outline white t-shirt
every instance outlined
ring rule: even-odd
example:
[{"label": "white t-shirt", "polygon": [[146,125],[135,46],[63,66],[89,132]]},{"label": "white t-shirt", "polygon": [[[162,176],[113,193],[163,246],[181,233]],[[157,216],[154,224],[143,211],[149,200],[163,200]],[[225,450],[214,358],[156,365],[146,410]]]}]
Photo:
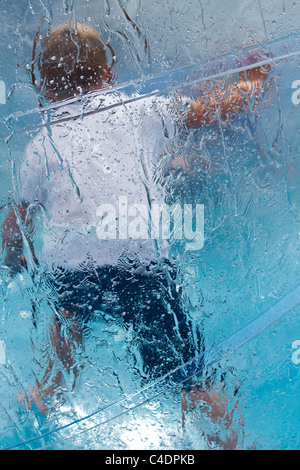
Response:
[{"label": "white t-shirt", "polygon": [[[134,230],[137,215],[145,216],[144,212],[137,209],[141,207],[149,207],[150,202],[164,203],[163,190],[154,179],[154,171],[161,149],[168,139],[174,137],[175,124],[168,110],[169,100],[159,96],[142,99],[115,106],[116,96],[110,95],[104,98],[96,97],[92,107],[105,109],[96,113],[46,126],[42,129],[27,148],[25,158],[21,168],[19,193],[22,200],[28,204],[40,204],[44,212],[44,226],[42,259],[49,267],[58,266],[73,269],[88,261],[98,266],[109,265],[116,265],[123,257],[136,258],[143,262],[148,262],[168,255],[166,241],[162,238],[147,238],[140,232]],[[60,111],[62,116],[78,111],[78,104],[69,104]],[[116,209],[116,218],[109,217],[112,206]],[[128,99],[125,95],[117,94],[118,102]],[[119,224],[122,215],[122,229]]]}]

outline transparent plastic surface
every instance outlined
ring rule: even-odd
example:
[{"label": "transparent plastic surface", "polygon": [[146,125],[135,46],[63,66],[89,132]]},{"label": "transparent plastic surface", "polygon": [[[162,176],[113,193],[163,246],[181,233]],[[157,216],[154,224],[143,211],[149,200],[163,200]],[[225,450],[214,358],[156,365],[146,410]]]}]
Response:
[{"label": "transparent plastic surface", "polygon": [[[61,316],[57,306],[58,293],[49,274],[49,261],[58,241],[57,226],[67,224],[59,246],[68,245],[68,251],[61,251],[64,261],[69,261],[77,250],[69,239],[70,225],[68,210],[57,219],[37,198],[32,206],[38,209],[34,233],[27,234],[23,224],[27,268],[12,276],[3,256],[1,269],[0,404],[1,448],[100,449],[168,448],[197,449],[230,447],[267,449],[271,448],[296,449],[299,443],[297,395],[299,391],[299,150],[298,123],[300,47],[296,12],[299,4],[256,2],[250,7],[240,1],[238,11],[228,15],[231,6],[225,5],[216,15],[213,2],[193,2],[189,8],[173,2],[164,6],[143,4],[139,2],[103,2],[101,9],[91,1],[77,6],[72,2],[21,4],[18,12],[3,1],[10,27],[6,30],[10,53],[27,63],[38,18],[45,16],[44,26],[64,20],[87,21],[99,27],[118,55],[118,84],[106,90],[70,100],[68,104],[49,104],[39,109],[39,97],[23,67],[18,68],[17,80],[8,69],[0,73],[9,90],[9,100],[1,106],[1,216],[3,224],[12,201],[26,193],[45,189],[49,198],[64,188],[58,167],[68,159],[63,149],[67,141],[74,154],[81,155],[78,168],[67,166],[67,187],[62,199],[85,200],[90,191],[97,207],[106,195],[118,196],[127,183],[126,165],[120,170],[122,151],[128,160],[131,153],[149,171],[147,156],[151,149],[156,162],[153,180],[145,178],[153,192],[158,184],[169,204],[203,205],[205,214],[204,243],[199,249],[187,249],[186,239],[171,239],[168,247],[169,257],[176,270],[175,304],[181,302],[188,313],[190,333],[183,341],[200,336],[202,342],[189,358],[176,352],[174,362],[165,360],[164,345],[172,348],[173,333],[152,337],[152,355],[157,350],[163,364],[157,365],[158,375],[152,374],[139,336],[141,332],[155,330],[155,324],[127,322],[130,308],[138,313],[157,306],[159,297],[170,298],[163,280],[159,290],[153,277],[143,277],[140,267],[123,260],[122,268],[131,272],[130,285],[139,280],[139,288],[131,288],[129,302],[116,287],[124,278],[118,273],[110,279],[98,307],[84,299],[94,317],[79,332],[72,316]],[[178,100],[202,98],[204,103],[221,90],[235,86],[250,67],[271,66],[264,88],[250,98],[249,106],[228,122],[219,117],[212,125],[189,130],[184,126],[172,134],[173,120],[178,119]],[[95,157],[101,157],[101,170],[107,175],[116,174],[101,187],[94,187],[91,180],[88,193],[83,187],[86,162],[92,165]],[[107,122],[112,123],[119,141],[111,140],[109,150],[115,158],[111,162],[105,153],[108,144],[101,133]],[[40,168],[49,169],[56,157],[57,163],[53,186],[41,185]],[[153,131],[141,144],[136,130],[143,129],[142,116]],[[72,346],[61,354],[56,337],[73,339]],[[222,414],[215,420],[208,397],[216,402],[221,399]],[[161,120],[158,129],[148,107],[156,102]],[[85,274],[93,255],[89,250],[78,265]],[[78,128],[99,129],[84,143]],[[89,231],[83,228],[80,255],[88,245]],[[29,170],[34,176],[31,187],[25,188],[23,176]],[[172,103],[172,113],[163,108],[164,102]],[[38,160],[28,160],[28,148]],[[108,256],[112,262],[115,252],[110,248]],[[224,25],[224,11],[231,20]],[[143,303],[139,290],[147,292]],[[173,331],[182,332],[177,322]],[[135,137],[135,150],[129,142]],[[58,322],[64,333],[58,335]],[[63,203],[54,210],[60,213]]]}]

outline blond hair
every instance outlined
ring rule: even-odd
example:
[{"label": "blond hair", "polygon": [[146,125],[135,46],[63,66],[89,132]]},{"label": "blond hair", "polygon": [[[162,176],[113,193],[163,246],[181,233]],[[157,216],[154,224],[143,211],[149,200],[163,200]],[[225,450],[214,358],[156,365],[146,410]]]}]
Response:
[{"label": "blond hair", "polygon": [[41,54],[38,62],[41,78],[44,88],[58,99],[64,98],[76,94],[80,90],[84,93],[97,87],[101,87],[105,73],[109,71],[105,50],[105,46],[98,33],[99,32],[87,25],[77,23],[76,28],[72,25],[61,25],[54,28],[49,35],[43,37],[41,43]]}]

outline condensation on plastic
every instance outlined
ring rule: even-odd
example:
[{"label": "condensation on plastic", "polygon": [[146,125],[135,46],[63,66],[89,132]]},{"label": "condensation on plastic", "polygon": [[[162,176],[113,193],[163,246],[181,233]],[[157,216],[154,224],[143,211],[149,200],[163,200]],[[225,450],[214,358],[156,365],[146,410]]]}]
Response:
[{"label": "condensation on plastic", "polygon": [[[205,46],[198,52],[196,43],[178,40],[178,29],[168,38],[172,28],[159,32],[171,49],[176,34],[177,50],[164,54],[158,40],[150,40],[152,59],[157,52],[157,60],[149,67],[149,51],[145,46],[144,38],[150,34],[150,25],[144,36],[131,24],[130,37],[124,37],[123,26],[119,35],[123,51],[129,50],[120,60],[120,66],[127,57],[134,65],[126,82],[121,79],[119,85],[106,93],[125,92],[129,97],[138,94],[138,99],[151,95],[165,94],[177,89],[193,93],[199,83],[216,79],[225,79],[249,67],[249,55],[255,58],[253,65],[272,63],[277,95],[269,107],[264,110],[257,128],[253,130],[249,120],[248,131],[260,144],[250,151],[266,156],[264,164],[256,164],[253,178],[237,179],[235,186],[225,186],[226,195],[234,200],[220,211],[211,212],[207,230],[209,241],[202,255],[189,259],[185,267],[186,271],[187,294],[197,321],[206,322],[207,353],[180,369],[173,371],[161,380],[141,390],[137,381],[123,394],[113,391],[123,387],[112,369],[99,373],[98,378],[110,386],[111,396],[99,397],[99,403],[93,395],[90,407],[79,407],[76,399],[70,393],[68,406],[53,408],[48,418],[43,418],[36,412],[23,413],[16,406],[15,390],[24,391],[31,378],[21,384],[22,368],[15,367],[15,358],[23,356],[29,363],[31,355],[22,345],[29,346],[23,331],[18,347],[10,328],[18,328],[21,319],[26,322],[28,334],[36,335],[33,327],[29,326],[31,307],[23,281],[16,282],[12,287],[3,274],[0,294],[3,302],[2,332],[6,340],[8,361],[2,371],[1,388],[13,394],[1,402],[2,418],[6,434],[1,440],[6,448],[43,448],[67,445],[103,447],[111,445],[113,441],[103,437],[104,430],[111,437],[110,421],[119,422],[121,414],[127,416],[121,427],[123,435],[117,439],[117,447],[134,448],[134,442],[126,443],[126,437],[134,421],[133,412],[143,404],[139,422],[147,422],[147,416],[155,432],[163,432],[162,427],[153,425],[153,421],[173,423],[167,416],[174,407],[172,400],[172,390],[189,376],[197,376],[203,366],[208,369],[221,361],[222,370],[239,369],[240,362],[246,362],[244,372],[257,366],[257,377],[253,369],[249,374],[257,384],[257,403],[261,398],[260,393],[270,397],[270,390],[258,376],[266,374],[271,382],[272,372],[277,384],[285,373],[288,362],[273,361],[270,367],[260,350],[265,349],[271,355],[272,348],[282,347],[287,355],[291,341],[299,338],[291,336],[292,327],[298,328],[297,317],[281,319],[280,328],[272,327],[268,337],[259,334],[299,304],[297,241],[297,203],[299,199],[297,152],[297,107],[291,103],[292,82],[298,79],[300,40],[296,24],[290,21],[290,6],[280,1],[280,14],[270,13],[275,3],[259,1],[249,9],[255,9],[253,29],[260,31],[259,46],[249,44],[241,51],[235,52],[241,45],[241,40],[231,40],[232,30],[238,21],[232,21],[221,34],[216,28],[225,14],[221,10],[218,15],[219,21],[208,18],[209,2],[199,2],[202,23],[205,27]],[[3,112],[0,130],[6,152],[10,153],[9,163],[21,158],[24,145],[22,133],[26,139],[43,125],[44,114],[36,107],[37,97],[30,88],[32,99],[24,111]],[[96,25],[98,16],[108,19],[106,32],[116,36],[116,27],[108,23],[116,7],[121,15],[125,4],[132,17],[140,21],[145,20],[146,13],[142,8],[138,15],[133,14],[139,2],[106,2],[102,3],[105,15],[93,12],[93,20]],[[293,447],[293,441],[300,435],[286,437],[287,445],[277,428],[277,435],[268,434],[261,446]],[[291,411],[297,402],[288,402],[288,397],[296,395],[297,369],[290,366],[287,386],[284,392]],[[165,416],[160,416],[161,409],[155,405],[155,398],[164,394],[168,407],[164,408]],[[84,114],[97,114],[103,110],[92,108],[88,100],[82,99]],[[221,147],[229,155],[233,145],[225,134]],[[53,22],[56,15],[44,3],[44,15]],[[178,19],[180,12],[167,4],[170,19]],[[18,87],[13,87],[11,95],[12,108],[17,105]],[[34,285],[30,287],[30,294],[38,297],[39,279],[34,279]],[[248,388],[238,396],[242,403],[251,388],[248,380],[242,377]],[[219,226],[229,241],[221,246],[222,239],[215,236]],[[65,8],[71,16],[78,12],[70,2],[64,2]],[[240,352],[224,365],[221,360],[238,348]],[[93,428],[100,433],[85,442],[81,440]],[[164,443],[177,448],[181,445],[175,437],[168,441],[165,436]],[[248,349],[241,345],[257,335],[257,342]],[[259,434],[252,420],[249,429],[257,442]],[[12,290],[17,291],[17,300],[22,301],[22,307],[9,296]],[[291,323],[291,328],[286,331],[287,338],[283,337],[284,320]],[[236,197],[237,186],[242,182],[244,194]],[[41,318],[40,331],[48,326],[47,318]],[[283,415],[277,410],[279,401],[274,401],[273,408],[281,420]],[[255,398],[251,397],[243,406],[252,408]],[[294,426],[288,425],[284,417],[284,429],[287,433]],[[45,348],[47,336],[36,342]],[[191,443],[190,448],[205,446],[202,442]],[[247,20],[247,8],[240,3],[240,8]],[[11,318],[14,311],[20,311],[19,320]],[[30,4],[31,11],[40,7],[38,2]],[[244,266],[238,269],[239,257],[244,259]],[[215,40],[216,49],[208,39],[212,34]],[[188,422],[198,432],[200,424]],[[54,109],[51,123],[58,123]],[[212,247],[218,241],[220,245],[214,254]],[[244,217],[246,222],[238,224],[238,216]],[[261,355],[265,360],[255,360],[251,357]],[[95,392],[95,383],[86,386]],[[279,216],[283,217],[286,226],[281,225]],[[279,384],[274,396],[281,394]],[[248,190],[255,178],[254,189]],[[257,407],[258,414],[266,411]],[[192,48],[186,55],[188,43]],[[157,5],[151,12],[154,18]],[[7,196],[3,189],[3,203]],[[234,251],[234,243],[241,245]],[[92,11],[93,2],[87,2]],[[213,314],[219,318],[217,323],[213,318]],[[262,316],[257,315],[268,307]],[[144,53],[143,60],[136,60]],[[99,344],[101,339],[94,335]],[[192,29],[197,27],[191,21]],[[186,33],[181,27],[180,34]],[[21,33],[14,31],[15,37]]]}]

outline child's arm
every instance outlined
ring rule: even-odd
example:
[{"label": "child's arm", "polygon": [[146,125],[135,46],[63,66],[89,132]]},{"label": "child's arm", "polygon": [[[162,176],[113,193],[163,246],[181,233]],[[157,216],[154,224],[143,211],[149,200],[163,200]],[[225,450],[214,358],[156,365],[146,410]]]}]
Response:
[{"label": "child's arm", "polygon": [[[234,120],[240,112],[246,109],[250,104],[251,99],[254,97],[253,104],[253,111],[260,101],[259,93],[262,89],[271,69],[270,64],[263,67],[255,67],[239,73],[240,81],[232,86],[225,89],[220,84],[215,86],[214,91],[207,85],[203,85],[201,99],[195,101],[189,104],[184,117],[184,121],[189,129],[194,129],[213,125],[217,125],[221,122],[225,124]],[[164,169],[167,171],[179,170],[188,171],[194,168],[191,164],[191,158],[184,153],[180,153],[180,148],[176,150],[176,146],[172,150],[175,156],[171,159],[166,159],[164,163]],[[203,160],[203,156],[199,155],[199,160],[195,159],[195,167],[200,165],[207,168],[208,162]],[[162,149],[159,160],[163,159],[165,150]],[[181,121],[183,117],[181,113]]]},{"label": "child's arm", "polygon": [[237,117],[238,113],[248,107],[252,96],[256,97],[255,106],[259,100],[258,95],[262,88],[271,68],[270,64],[263,67],[255,67],[239,74],[240,78],[240,82],[234,85],[228,89],[224,90],[219,87],[213,92],[205,90],[203,95],[203,99],[195,101],[190,104],[190,108],[187,114],[186,123],[189,128],[198,128],[218,123],[218,118],[224,122],[228,122],[233,120]]}]

